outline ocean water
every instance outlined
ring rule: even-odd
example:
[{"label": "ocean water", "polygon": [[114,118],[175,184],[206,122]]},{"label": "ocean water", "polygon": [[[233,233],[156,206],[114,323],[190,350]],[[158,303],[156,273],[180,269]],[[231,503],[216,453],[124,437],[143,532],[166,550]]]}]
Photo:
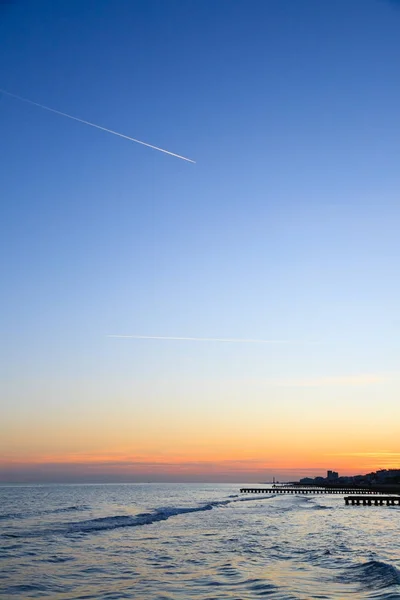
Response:
[{"label": "ocean water", "polygon": [[240,496],[239,485],[210,485],[129,484],[121,485],[1,486],[0,494],[0,598],[102,599],[215,600],[244,600],[268,597],[275,600],[314,599],[400,599],[400,507],[346,507],[342,496]]}]

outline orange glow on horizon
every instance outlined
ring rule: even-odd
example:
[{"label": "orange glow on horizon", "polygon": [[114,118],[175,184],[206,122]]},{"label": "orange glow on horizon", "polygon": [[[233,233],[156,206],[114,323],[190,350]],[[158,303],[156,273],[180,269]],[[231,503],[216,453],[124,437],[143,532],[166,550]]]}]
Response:
[{"label": "orange glow on horizon", "polygon": [[60,404],[56,410],[38,411],[33,401],[21,414],[5,415],[0,436],[0,477],[2,472],[39,472],[58,466],[60,474],[66,470],[92,474],[123,474],[128,478],[137,475],[146,480],[147,475],[161,476],[196,475],[206,480],[209,474],[262,481],[271,474],[288,473],[288,477],[306,474],[324,475],[329,468],[345,475],[361,474],[385,468],[397,468],[400,462],[400,449],[398,440],[399,404],[393,400],[380,410],[379,398],[386,393],[384,386],[378,390],[379,385],[327,387],[323,394],[317,387],[305,388],[258,388],[250,379],[241,386],[209,388],[185,392],[185,382],[176,382],[176,392],[160,392],[148,401],[133,396],[97,399],[82,405]]},{"label": "orange glow on horizon", "polygon": [[332,455],[328,454],[316,456],[298,455],[294,458],[274,456],[269,459],[217,456],[213,458],[153,455],[153,456],[136,455],[119,452],[106,454],[81,454],[77,453],[22,456],[8,456],[0,460],[0,469],[34,469],[38,467],[54,466],[76,468],[78,472],[93,471],[110,475],[120,473],[142,475],[160,473],[171,475],[203,475],[220,473],[226,475],[241,474],[245,480],[246,474],[262,477],[269,473],[283,472],[303,474],[324,475],[328,467],[337,470],[344,475],[361,474],[385,468],[398,468],[400,463],[400,453],[392,452],[369,452],[344,455]]}]

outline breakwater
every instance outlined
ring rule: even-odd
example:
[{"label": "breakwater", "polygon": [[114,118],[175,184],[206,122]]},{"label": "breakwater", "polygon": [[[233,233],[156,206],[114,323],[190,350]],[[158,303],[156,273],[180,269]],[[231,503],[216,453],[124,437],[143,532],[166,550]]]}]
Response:
[{"label": "breakwater", "polygon": [[[244,494],[286,494],[348,494],[354,492],[355,488],[326,487],[328,488],[318,487],[313,488],[309,487],[284,487],[252,488],[241,488],[240,492]],[[372,495],[381,493],[379,491],[369,488],[365,489],[359,488],[357,489],[364,494]]]}]

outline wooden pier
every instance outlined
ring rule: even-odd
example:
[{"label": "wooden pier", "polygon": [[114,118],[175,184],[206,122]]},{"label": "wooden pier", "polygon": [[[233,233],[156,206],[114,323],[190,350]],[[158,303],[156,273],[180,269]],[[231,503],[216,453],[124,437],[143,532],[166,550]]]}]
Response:
[{"label": "wooden pier", "polygon": [[392,506],[396,505],[400,506],[400,496],[377,496],[373,497],[364,495],[352,495],[344,498],[346,505],[358,505],[369,506],[373,505],[376,506],[381,506],[385,504],[388,506]]},{"label": "wooden pier", "polygon": [[[353,488],[317,487],[316,488],[306,487],[302,488],[298,487],[281,487],[257,488],[241,488],[240,493],[269,494],[341,494],[350,494],[358,491]],[[376,495],[382,492],[372,489],[364,489],[360,488],[359,491],[364,495]]]}]

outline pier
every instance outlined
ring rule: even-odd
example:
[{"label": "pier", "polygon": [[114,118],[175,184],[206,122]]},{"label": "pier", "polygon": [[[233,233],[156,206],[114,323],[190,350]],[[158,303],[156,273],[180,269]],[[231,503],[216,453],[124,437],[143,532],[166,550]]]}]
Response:
[{"label": "pier", "polygon": [[369,506],[373,505],[376,506],[381,506],[385,504],[388,506],[392,506],[396,505],[400,506],[400,496],[377,496],[373,497],[364,495],[352,495],[344,498],[346,505],[358,505]]},{"label": "pier", "polygon": [[[271,487],[267,488],[241,488],[240,493],[263,494],[328,494],[350,494],[356,491],[354,488],[326,487],[318,487],[314,488],[306,487],[302,488],[298,487]],[[362,494],[375,495],[382,492],[372,489],[365,489],[359,488],[359,490]]]}]

